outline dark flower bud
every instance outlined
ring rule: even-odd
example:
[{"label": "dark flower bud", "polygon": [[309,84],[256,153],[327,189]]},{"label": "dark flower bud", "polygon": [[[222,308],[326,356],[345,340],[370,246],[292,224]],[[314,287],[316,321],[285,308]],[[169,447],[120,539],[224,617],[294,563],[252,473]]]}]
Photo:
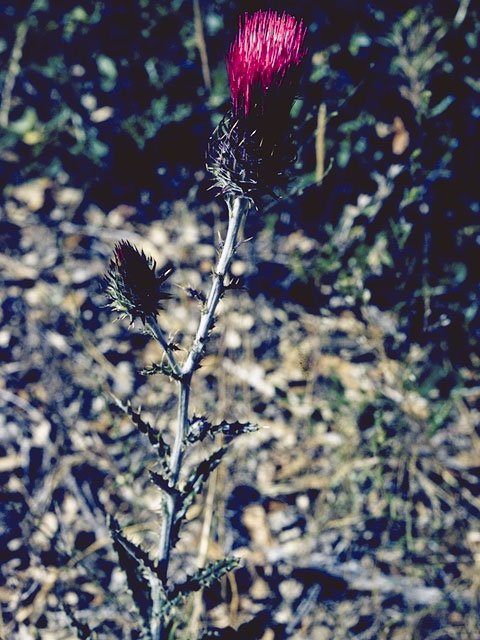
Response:
[{"label": "dark flower bud", "polygon": [[156,272],[156,264],[152,257],[147,257],[143,251],[139,251],[127,241],[122,241],[114,247],[114,255],[110,263],[108,272],[105,277],[106,289],[110,307],[125,317],[130,317],[132,322],[138,317],[145,321],[147,317],[154,317],[161,307],[161,301],[171,296],[161,291],[160,287],[173,272],[174,266],[169,262],[157,277]]},{"label": "dark flower bud", "polygon": [[259,190],[270,191],[277,184],[284,182],[284,171],[295,160],[295,148],[293,144],[289,118],[300,76],[302,61],[306,54],[304,43],[306,31],[301,21],[285,13],[280,14],[270,10],[257,12],[250,16],[246,14],[240,21],[238,34],[230,47],[227,58],[227,67],[232,98],[232,108],[212,136],[208,154],[209,168],[217,179],[217,184],[227,196],[253,194]]}]

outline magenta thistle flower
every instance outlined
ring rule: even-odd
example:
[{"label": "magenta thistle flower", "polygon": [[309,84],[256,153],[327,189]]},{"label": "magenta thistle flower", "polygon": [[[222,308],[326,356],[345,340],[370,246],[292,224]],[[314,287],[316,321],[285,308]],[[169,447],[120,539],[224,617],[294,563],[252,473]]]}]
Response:
[{"label": "magenta thistle flower", "polygon": [[212,137],[208,152],[209,167],[226,197],[247,194],[253,196],[260,191],[271,192],[274,186],[286,181],[285,171],[294,160],[296,155],[292,139],[289,117],[297,89],[303,60],[306,54],[304,43],[306,32],[303,22],[285,13],[280,14],[270,10],[257,12],[250,16],[246,14],[239,21],[239,32],[230,47],[227,57],[227,68],[232,99],[232,110],[223,120]]},{"label": "magenta thistle flower", "polygon": [[281,104],[275,101],[275,106],[291,109],[298,80],[298,70],[306,52],[304,45],[306,31],[301,20],[285,13],[281,14],[270,11],[257,11],[252,17],[245,13],[243,24],[240,17],[238,34],[230,47],[227,58],[227,67],[234,114],[238,116],[241,110],[247,117],[252,108],[260,108],[263,112],[268,102],[273,103],[273,99],[279,99]]},{"label": "magenta thistle flower", "polygon": [[127,241],[122,241],[115,246],[113,258],[110,262],[109,270],[105,277],[107,294],[111,308],[118,312],[123,316],[130,317],[132,322],[138,317],[145,321],[147,317],[154,317],[161,307],[161,301],[171,296],[161,291],[160,287],[173,272],[173,266],[170,262],[164,267],[159,275],[156,274],[156,264],[152,257],[147,257],[143,251],[139,251]]}]

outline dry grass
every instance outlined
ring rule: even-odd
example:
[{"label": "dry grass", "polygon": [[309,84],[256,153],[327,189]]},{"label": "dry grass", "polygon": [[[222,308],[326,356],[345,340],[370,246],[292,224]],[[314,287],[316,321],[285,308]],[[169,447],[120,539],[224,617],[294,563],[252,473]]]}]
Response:
[{"label": "dry grass", "polygon": [[[430,365],[428,349],[412,344],[405,358],[397,359],[388,345],[401,340],[394,316],[368,307],[311,315],[286,298],[281,306],[271,305],[268,280],[255,270],[259,259],[286,260],[305,239],[301,232],[273,240],[266,230],[241,249],[233,269],[245,277],[246,291],[232,292],[223,301],[215,336],[192,390],[195,414],[206,413],[212,420],[231,419],[256,422],[263,428],[236,441],[199,504],[192,508],[177,550],[176,571],[179,578],[200,563],[231,553],[242,558],[242,569],[187,605],[184,617],[194,638],[207,626],[243,626],[241,637],[272,639],[287,638],[433,638],[478,639],[478,613],[480,537],[478,381],[472,371],[460,372],[464,382],[445,390],[444,373]],[[167,433],[175,410],[173,392],[164,378],[143,378],[136,372],[162,355],[154,344],[122,322],[111,323],[99,285],[115,238],[132,238],[161,262],[172,258],[178,265],[175,283],[198,288],[207,282],[214,257],[212,241],[217,237],[205,217],[213,215],[221,229],[223,212],[216,203],[199,210],[182,201],[174,204],[169,218],[146,226],[122,207],[107,214],[91,206],[82,224],[70,222],[75,207],[60,204],[78,194],[53,185],[55,209],[40,210],[42,183],[30,187],[30,201],[19,190],[5,205],[4,214],[11,225],[2,264],[2,379],[0,383],[2,510],[1,515],[2,565],[0,637],[68,640],[82,635],[70,627],[65,605],[73,610],[78,621],[97,627],[97,638],[137,638],[135,610],[109,539],[105,516],[115,514],[128,537],[153,549],[157,543],[160,491],[149,484],[147,471],[158,465],[143,437],[105,399],[109,390],[144,407],[145,416]],[[199,310],[180,288],[174,288],[175,298],[160,319],[181,348],[189,343]],[[253,277],[263,292],[252,300],[247,286]]]}]

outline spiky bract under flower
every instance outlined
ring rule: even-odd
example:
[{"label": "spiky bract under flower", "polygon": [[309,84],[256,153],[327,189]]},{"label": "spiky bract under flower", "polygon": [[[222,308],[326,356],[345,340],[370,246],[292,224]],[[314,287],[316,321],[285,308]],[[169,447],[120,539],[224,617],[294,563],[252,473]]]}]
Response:
[{"label": "spiky bract under flower", "polygon": [[254,196],[259,192],[271,192],[274,186],[286,181],[285,171],[296,158],[289,118],[299,79],[302,60],[306,53],[304,42],[306,31],[301,20],[269,10],[257,12],[251,16],[247,14],[240,20],[239,31],[228,52],[227,67],[232,98],[232,110],[223,120],[212,136],[208,152],[208,168],[216,176],[217,184],[227,197],[242,195]]},{"label": "spiky bract under flower", "polygon": [[268,141],[260,130],[246,131],[239,120],[230,112],[222,120],[214,132],[209,143],[207,158],[207,168],[215,175],[216,183],[226,197],[248,196],[254,199],[259,192],[268,193],[273,193],[274,187],[286,184],[288,180],[286,170],[296,159],[296,150],[291,133],[285,132],[275,140]]},{"label": "spiky bract under flower", "polygon": [[106,290],[111,308],[118,312],[125,317],[130,317],[132,322],[138,317],[145,321],[147,317],[154,317],[161,307],[161,300],[171,297],[160,290],[161,285],[173,273],[173,265],[169,262],[157,277],[156,272],[156,264],[153,258],[146,256],[144,252],[137,249],[127,241],[122,241],[114,247],[114,254],[109,266],[109,270],[105,277],[106,285]]}]

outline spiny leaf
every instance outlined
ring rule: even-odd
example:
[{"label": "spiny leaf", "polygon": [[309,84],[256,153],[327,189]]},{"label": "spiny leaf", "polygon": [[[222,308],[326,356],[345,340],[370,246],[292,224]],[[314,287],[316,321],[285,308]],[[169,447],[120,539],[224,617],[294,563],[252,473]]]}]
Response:
[{"label": "spiny leaf", "polygon": [[210,431],[212,424],[204,417],[200,417],[194,416],[190,422],[190,428],[186,438],[190,443],[194,443],[197,441],[201,441],[207,436]]},{"label": "spiny leaf", "polygon": [[177,508],[175,514],[175,522],[172,531],[172,545],[176,544],[179,538],[180,527],[185,516],[188,510],[194,502],[196,497],[200,491],[200,487],[198,490],[194,490],[187,494],[182,494],[182,496],[179,500],[177,504]]},{"label": "spiny leaf", "polygon": [[146,367],[139,372],[143,375],[154,375],[160,373],[165,375],[176,380],[181,380],[181,377],[175,374],[171,366],[165,362],[160,363],[154,363]]},{"label": "spiny leaf", "polygon": [[212,471],[217,467],[228,448],[222,447],[217,450],[208,458],[201,463],[191,474],[178,501],[175,517],[175,522],[172,533],[172,538],[174,545],[178,539],[179,531],[182,521],[191,505],[194,503],[196,497],[200,492],[204,483]]},{"label": "spiny leaf", "polygon": [[215,451],[206,459],[199,464],[193,471],[188,479],[184,489],[184,494],[186,495],[195,490],[199,491],[203,484],[207,479],[211,472],[216,468],[227,451],[227,447],[223,446]]},{"label": "spiny leaf", "polygon": [[186,494],[182,494],[182,496],[179,500],[177,504],[177,508],[175,514],[175,522],[172,531],[172,545],[176,544],[179,538],[179,533],[182,522],[189,508],[191,507],[200,491],[201,487],[199,487]]},{"label": "spiny leaf", "polygon": [[166,493],[177,499],[182,495],[180,491],[170,484],[170,482],[168,478],[160,474],[153,471],[150,471],[149,473],[152,480],[156,485]]},{"label": "spiny leaf", "polygon": [[198,570],[184,582],[175,585],[170,589],[169,594],[170,603],[180,596],[182,600],[191,593],[210,586],[228,572],[236,568],[239,564],[239,560],[236,558],[226,558],[210,563],[205,567]]},{"label": "spiny leaf", "polygon": [[167,461],[170,454],[170,447],[164,440],[161,434],[156,430],[152,428],[150,424],[142,419],[140,412],[135,411],[132,406],[129,400],[126,405],[118,398],[115,395],[111,394],[116,406],[120,408],[132,421],[134,425],[138,428],[140,432],[146,435],[153,446],[157,448],[157,453],[165,468],[168,468]]},{"label": "spiny leaf", "polygon": [[161,567],[153,562],[149,556],[143,549],[126,538],[121,532],[117,522],[112,517],[110,527],[114,542],[117,542],[123,548],[130,558],[136,561],[136,567],[143,571],[143,570],[147,569],[157,576],[162,583],[163,579],[163,572]]},{"label": "spiny leaf", "polygon": [[232,422],[222,421],[221,423],[212,426],[211,431],[212,434],[222,433],[228,437],[233,438],[248,432],[254,432],[258,430],[259,426],[254,423],[248,422],[243,423],[238,421]]},{"label": "spiny leaf", "polygon": [[197,300],[203,304],[205,304],[207,300],[206,295],[202,292],[196,289],[187,286],[186,290],[187,294],[194,299]]},{"label": "spiny leaf", "polygon": [[254,423],[249,422],[243,423],[238,421],[232,422],[223,421],[217,425],[213,425],[207,421],[205,417],[194,417],[191,423],[190,430],[187,436],[187,440],[191,443],[198,441],[203,441],[207,435],[213,436],[219,433],[223,434],[229,439],[233,439],[233,438],[248,432],[253,432],[258,430],[259,426]]},{"label": "spiny leaf", "polygon": [[144,552],[137,552],[138,548],[127,540],[118,529],[118,525],[112,518],[109,524],[113,540],[113,545],[118,556],[120,565],[126,575],[128,587],[132,592],[133,600],[138,610],[144,632],[150,637],[149,624],[153,607],[153,603],[151,595],[151,586],[149,580],[144,576],[145,563],[139,558]]}]

